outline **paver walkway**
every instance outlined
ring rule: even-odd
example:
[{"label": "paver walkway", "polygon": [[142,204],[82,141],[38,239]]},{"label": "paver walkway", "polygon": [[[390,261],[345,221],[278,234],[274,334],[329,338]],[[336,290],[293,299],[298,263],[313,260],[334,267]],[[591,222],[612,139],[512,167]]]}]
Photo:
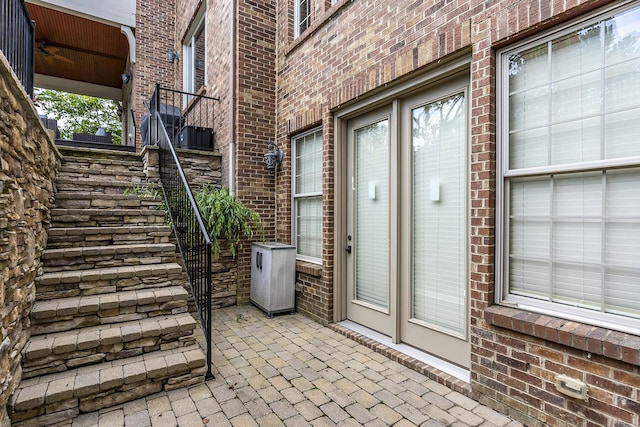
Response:
[{"label": "paver walkway", "polygon": [[235,306],[216,311],[213,319],[215,329],[213,359],[215,379],[189,388],[163,392],[122,405],[83,415],[73,421],[72,427],[219,426],[388,426],[501,426],[516,427],[520,424],[370,349],[299,314],[275,316],[272,320],[252,306]]}]

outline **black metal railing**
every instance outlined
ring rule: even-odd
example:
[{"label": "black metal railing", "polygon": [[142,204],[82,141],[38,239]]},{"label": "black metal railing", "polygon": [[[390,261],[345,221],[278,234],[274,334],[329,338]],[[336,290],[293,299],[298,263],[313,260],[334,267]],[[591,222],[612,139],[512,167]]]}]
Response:
[{"label": "black metal railing", "polygon": [[[212,307],[211,303],[212,285],[212,243],[179,160],[174,145],[176,136],[185,121],[183,115],[174,122],[174,115],[166,112],[174,112],[173,108],[165,108],[163,113],[160,106],[172,107],[177,104],[169,104],[161,97],[162,93],[180,92],[166,90],[157,85],[151,104],[148,128],[150,143],[159,146],[159,174],[167,208],[184,262],[195,303],[206,339],[207,353],[207,379],[213,378],[211,371],[211,361]],[[180,125],[176,130],[176,123]]]},{"label": "black metal railing", "polygon": [[0,3],[0,29],[0,49],[7,59],[10,65],[20,81],[27,94],[32,97],[33,93],[34,69],[34,44],[35,24],[31,19],[25,4],[24,0],[2,0]]},{"label": "black metal railing", "polygon": [[[172,145],[176,148],[213,151],[215,145],[214,122],[214,106],[220,99],[162,87],[157,84],[154,94],[149,103],[151,111],[156,110],[160,115]],[[153,129],[149,128],[150,121],[146,115],[142,122],[141,131],[144,144],[154,143]]]}]

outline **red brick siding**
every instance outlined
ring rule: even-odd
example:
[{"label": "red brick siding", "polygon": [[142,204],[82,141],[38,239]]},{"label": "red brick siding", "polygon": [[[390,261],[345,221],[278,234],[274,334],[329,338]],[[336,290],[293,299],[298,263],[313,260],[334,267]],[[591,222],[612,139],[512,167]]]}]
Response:
[{"label": "red brick siding", "polygon": [[[191,0],[181,2],[177,10],[174,49],[182,54],[183,46],[186,42],[186,35],[199,22],[195,22],[195,16],[201,7],[205,7],[206,57],[206,69],[205,88],[198,93],[208,96],[220,98],[220,102],[214,103],[214,131],[215,143],[214,148],[219,150],[223,158],[221,171],[223,184],[228,186],[228,168],[230,132],[229,103],[231,94],[229,88],[230,58],[230,40],[231,0]],[[178,89],[183,89],[183,65],[182,61],[176,64],[176,76],[174,87]]]},{"label": "red brick siding", "polygon": [[[293,39],[291,1],[278,0],[278,61],[277,140],[279,145],[289,148],[290,136],[322,122],[324,139],[324,168],[323,266],[321,276],[298,273],[298,309],[314,318],[331,320],[333,305],[333,275],[334,255],[333,193],[334,149],[339,142],[333,139],[333,110],[391,84],[457,52],[471,52],[471,88],[470,283],[472,362],[472,395],[483,402],[530,425],[637,425],[640,378],[634,352],[622,359],[622,349],[611,358],[605,352],[606,342],[588,327],[582,325],[577,340],[553,342],[534,336],[535,324],[530,322],[520,332],[493,325],[485,320],[485,310],[494,303],[494,290],[496,130],[495,98],[496,88],[495,49],[585,13],[605,3],[601,1],[464,1],[456,2],[401,0],[371,2],[342,0],[323,12],[317,0],[311,27],[297,39]],[[590,402],[576,401],[555,391],[555,375],[567,373],[586,382],[590,391]],[[289,194],[279,193],[277,232],[287,235],[291,212]],[[586,331],[594,333],[586,345],[603,346],[602,356],[581,348],[581,334]],[[562,336],[562,325],[550,322],[546,324],[550,334],[555,330]],[[628,340],[627,348],[633,349],[636,341]]]},{"label": "red brick siding", "polygon": [[[285,159],[276,179],[274,172],[267,170],[263,161],[268,143],[275,141],[276,118],[275,114],[276,90],[275,23],[276,10],[274,1],[268,0],[257,2],[246,0],[238,0],[237,55],[237,157],[236,161],[237,195],[240,200],[258,212],[265,225],[266,239],[271,240],[275,239],[276,194],[290,193],[286,184],[290,181],[290,152],[284,143],[282,148],[286,151]],[[238,303],[249,302],[250,261],[250,246],[246,244],[238,259]],[[279,241],[289,243],[290,237]]]},{"label": "red brick siding", "polygon": [[135,31],[136,49],[136,61],[133,73],[132,107],[134,108],[135,120],[137,126],[136,133],[136,145],[139,151],[142,145],[139,128],[146,110],[143,104],[144,101],[148,102],[155,88],[155,84],[159,83],[164,86],[172,87],[175,79],[174,65],[169,63],[166,56],[167,52],[173,48],[174,27],[175,19],[175,5],[174,0],[146,0],[139,3],[136,12],[136,27]]}]

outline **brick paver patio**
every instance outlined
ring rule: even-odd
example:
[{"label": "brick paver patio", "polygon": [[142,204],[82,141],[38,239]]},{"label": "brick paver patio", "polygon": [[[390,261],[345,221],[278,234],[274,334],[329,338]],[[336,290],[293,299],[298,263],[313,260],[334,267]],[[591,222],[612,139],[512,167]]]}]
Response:
[{"label": "brick paver patio", "polygon": [[501,426],[516,427],[520,424],[360,344],[299,314],[275,316],[272,320],[252,306],[236,306],[216,311],[214,317],[213,373],[216,379],[188,388],[163,392],[125,404],[80,416],[73,421],[72,427],[167,426],[361,426]]}]

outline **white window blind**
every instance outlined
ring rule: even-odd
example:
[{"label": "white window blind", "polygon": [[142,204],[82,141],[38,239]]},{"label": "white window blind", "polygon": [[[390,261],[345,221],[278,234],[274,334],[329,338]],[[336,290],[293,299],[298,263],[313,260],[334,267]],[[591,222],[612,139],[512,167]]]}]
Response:
[{"label": "white window blind", "polygon": [[295,241],[298,256],[309,261],[319,262],[322,257],[322,137],[322,131],[319,129],[294,138],[295,173],[294,177]]},{"label": "white window blind", "polygon": [[523,297],[558,306],[543,306],[564,315],[561,305],[587,310],[580,316],[589,317],[588,311],[601,313],[600,322],[629,323],[609,315],[619,315],[640,319],[640,170],[640,45],[640,9],[638,6],[608,13],[586,24],[502,54],[503,67],[508,83],[503,105],[508,131],[503,148],[508,153],[502,166],[505,207],[505,275],[508,285],[506,294]]},{"label": "white window blind", "polygon": [[388,308],[389,288],[389,190],[388,186],[389,176],[389,120],[384,120],[355,130],[356,170],[355,183],[357,208],[355,252],[356,258],[356,270],[355,299],[384,309]]},{"label": "white window blind", "polygon": [[413,225],[412,318],[443,328],[456,334],[464,334],[466,321],[465,307],[466,247],[465,229],[466,171],[465,165],[466,121],[464,94],[459,94],[412,110],[413,170]]}]

